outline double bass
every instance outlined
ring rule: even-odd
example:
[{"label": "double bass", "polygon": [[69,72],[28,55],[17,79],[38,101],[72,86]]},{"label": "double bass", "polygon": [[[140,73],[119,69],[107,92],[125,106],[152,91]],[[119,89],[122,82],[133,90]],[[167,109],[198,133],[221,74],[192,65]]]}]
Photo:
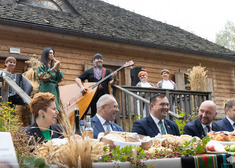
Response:
[{"label": "double bass", "polygon": [[76,83],[59,87],[60,92],[60,96],[62,107],[69,119],[70,123],[73,128],[74,124],[74,110],[75,108],[79,108],[79,119],[80,119],[85,115],[88,110],[93,98],[96,93],[97,89],[98,86],[107,79],[113,74],[123,69],[124,68],[134,65],[134,63],[132,60],[125,63],[125,64],[113,72],[96,83],[83,83],[84,87],[88,89],[87,90],[85,94],[82,93],[80,88]]}]

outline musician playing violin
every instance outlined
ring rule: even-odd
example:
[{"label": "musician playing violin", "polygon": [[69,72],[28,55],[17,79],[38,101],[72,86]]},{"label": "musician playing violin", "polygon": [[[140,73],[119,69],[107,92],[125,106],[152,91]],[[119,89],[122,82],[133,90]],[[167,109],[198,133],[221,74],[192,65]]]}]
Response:
[{"label": "musician playing violin", "polygon": [[[82,92],[86,92],[87,89],[82,85],[82,82],[85,82],[83,81],[88,80],[88,82],[97,82],[104,78],[105,77],[111,74],[111,72],[107,69],[103,67],[103,58],[101,54],[98,53],[94,55],[93,60],[94,67],[85,71],[85,72],[76,78],[75,80],[80,88]],[[91,110],[92,118],[96,113],[97,109],[96,108],[96,103],[101,96],[105,94],[109,94],[109,89],[108,84],[113,85],[115,81],[115,79],[113,79],[113,75],[115,78],[116,74],[115,72],[114,74],[101,83],[98,87],[97,93],[96,94],[92,100],[91,105]]]},{"label": "musician playing violin", "polygon": [[63,76],[63,74],[60,70],[61,64],[61,62],[57,60],[55,60],[54,55],[55,53],[53,49],[51,48],[45,48],[42,53],[41,58],[41,62],[37,70],[37,75],[39,79],[40,83],[38,92],[49,92],[56,96],[56,102],[55,100],[57,110],[60,111],[61,111],[60,106],[60,94],[58,86],[58,83],[62,80]]}]

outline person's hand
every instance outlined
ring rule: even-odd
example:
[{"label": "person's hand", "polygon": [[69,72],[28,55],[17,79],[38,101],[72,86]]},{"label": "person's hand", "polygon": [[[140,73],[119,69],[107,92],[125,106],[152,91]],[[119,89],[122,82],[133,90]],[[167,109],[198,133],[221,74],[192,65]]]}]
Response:
[{"label": "person's hand", "polygon": [[87,89],[86,88],[82,86],[81,88],[81,92],[83,96],[87,91]]},{"label": "person's hand", "polygon": [[54,65],[55,69],[60,70],[60,68],[61,62],[57,60]]},{"label": "person's hand", "polygon": [[112,78],[116,78],[117,74],[117,72],[113,72],[111,75],[114,77]]},{"label": "person's hand", "polygon": [[0,87],[2,87],[2,82],[0,82]]}]

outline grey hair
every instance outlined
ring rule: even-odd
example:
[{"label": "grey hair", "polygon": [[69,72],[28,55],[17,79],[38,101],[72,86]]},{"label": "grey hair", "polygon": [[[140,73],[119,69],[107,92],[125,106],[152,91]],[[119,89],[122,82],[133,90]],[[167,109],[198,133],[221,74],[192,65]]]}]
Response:
[{"label": "grey hair", "polygon": [[235,104],[235,99],[230,99],[226,102],[225,107],[226,108],[230,110]]},{"label": "grey hair", "polygon": [[109,100],[116,100],[113,95],[108,94],[104,94],[106,95],[101,96],[97,102],[96,107],[97,105],[97,109],[104,105],[105,104],[107,104],[111,101]]}]

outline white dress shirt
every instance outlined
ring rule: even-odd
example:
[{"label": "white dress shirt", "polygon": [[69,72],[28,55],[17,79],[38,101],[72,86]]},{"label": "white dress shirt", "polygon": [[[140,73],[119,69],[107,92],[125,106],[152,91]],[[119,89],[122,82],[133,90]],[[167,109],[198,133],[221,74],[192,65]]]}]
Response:
[{"label": "white dress shirt", "polygon": [[[208,130],[207,125],[205,125],[201,123],[202,126],[205,133],[206,136],[208,134]],[[210,127],[211,132],[212,130],[212,123],[210,123],[210,126],[209,124]]]},{"label": "white dress shirt", "polygon": [[[150,115],[154,121],[158,128],[160,133],[161,133],[160,122],[159,124],[160,120],[159,119],[150,114]],[[162,121],[162,122],[165,129],[167,135],[167,131],[165,127],[164,120],[163,118]]]},{"label": "white dress shirt", "polygon": [[[104,123],[107,121],[99,115],[97,113],[96,115],[100,121],[102,126],[103,126],[104,129],[107,133],[107,131],[108,127],[107,129],[108,125]],[[111,125],[109,125],[111,131],[113,131]]]}]

